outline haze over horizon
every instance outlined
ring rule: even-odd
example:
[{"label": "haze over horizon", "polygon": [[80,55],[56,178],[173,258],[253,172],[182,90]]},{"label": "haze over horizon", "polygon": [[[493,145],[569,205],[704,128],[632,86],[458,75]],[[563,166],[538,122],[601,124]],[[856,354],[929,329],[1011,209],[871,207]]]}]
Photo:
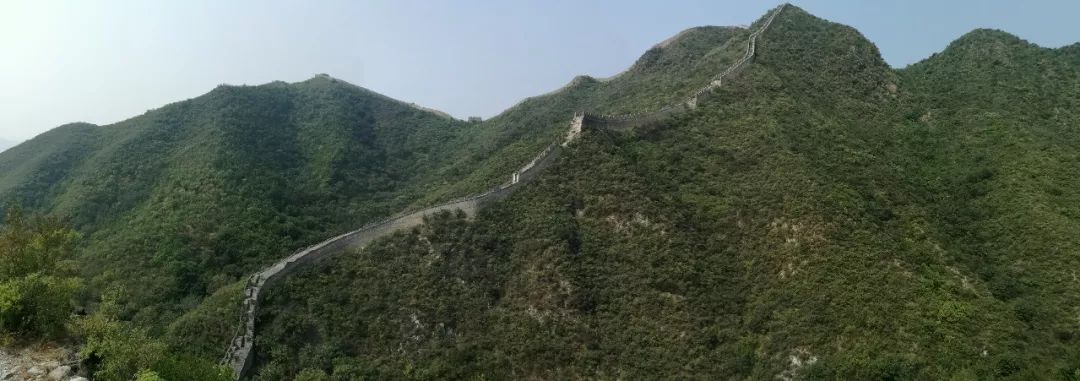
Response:
[{"label": "haze over horizon", "polygon": [[[198,96],[223,83],[256,85],[276,80],[296,82],[322,72],[392,97],[450,113],[454,117],[493,116],[522,99],[556,89],[580,73],[604,78],[624,70],[651,46],[693,25],[747,25],[779,3],[736,1],[715,2],[688,0],[673,4],[626,4],[610,1],[583,4],[561,1],[509,5],[479,1],[435,4],[416,2],[371,3],[327,2],[316,7],[282,1],[217,3],[209,1],[161,4],[113,2],[89,4],[61,1],[8,3],[0,14],[0,50],[13,60],[0,61],[0,139],[20,141],[66,123],[81,121],[105,125],[123,120],[166,104]],[[1058,47],[1076,42],[1068,36],[1080,36],[1080,26],[1069,19],[1080,11],[1080,2],[1035,1],[1017,10],[1012,2],[931,2],[926,0],[889,4],[812,0],[792,2],[817,16],[853,26],[875,43],[890,66],[903,67],[943,50],[948,43],[975,28],[998,28],[1044,47]]]}]

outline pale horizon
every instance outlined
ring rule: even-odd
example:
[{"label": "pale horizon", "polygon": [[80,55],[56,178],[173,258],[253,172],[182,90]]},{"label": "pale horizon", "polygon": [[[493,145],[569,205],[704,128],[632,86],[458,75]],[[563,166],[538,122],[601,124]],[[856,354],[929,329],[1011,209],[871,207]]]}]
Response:
[{"label": "pale horizon", "polygon": [[[745,25],[754,21],[780,2],[733,2],[685,1],[661,4],[626,4],[610,1],[582,4],[567,1],[529,2],[512,6],[480,1],[449,3],[398,2],[388,3],[328,2],[313,6],[298,3],[245,1],[223,4],[207,1],[158,4],[112,1],[95,4],[61,1],[4,3],[0,18],[0,51],[12,59],[0,62],[0,140],[22,141],[63,124],[78,122],[109,125],[165,105],[204,94],[220,84],[256,85],[274,81],[298,82],[323,73],[397,99],[446,112],[457,118],[494,116],[525,98],[557,89],[577,75],[608,77],[624,70],[651,46],[687,28],[703,25]],[[919,1],[889,4],[813,0],[792,3],[819,17],[854,27],[875,43],[890,66],[902,67],[926,58],[962,35],[977,28],[1000,29],[1043,47],[1055,48],[1075,43],[1080,27],[1068,19],[1080,11],[1080,2],[1046,1],[1028,3],[1018,9],[1015,3],[1002,1],[931,2]]]}]

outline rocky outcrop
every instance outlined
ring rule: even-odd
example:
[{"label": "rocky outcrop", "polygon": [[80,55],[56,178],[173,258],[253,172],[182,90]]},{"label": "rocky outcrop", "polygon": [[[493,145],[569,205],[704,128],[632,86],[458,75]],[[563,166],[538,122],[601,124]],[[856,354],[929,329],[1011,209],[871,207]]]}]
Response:
[{"label": "rocky outcrop", "polygon": [[78,381],[87,379],[77,375],[79,365],[75,350],[49,345],[40,345],[21,349],[6,348],[0,349],[0,380],[5,381]]}]

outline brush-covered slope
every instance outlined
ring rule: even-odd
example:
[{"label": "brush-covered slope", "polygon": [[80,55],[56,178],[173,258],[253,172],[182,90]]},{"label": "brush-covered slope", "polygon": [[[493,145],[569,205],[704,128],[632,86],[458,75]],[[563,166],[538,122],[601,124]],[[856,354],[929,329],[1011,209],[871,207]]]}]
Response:
[{"label": "brush-covered slope", "polygon": [[0,199],[28,208],[67,217],[86,237],[78,263],[95,291],[119,287],[131,318],[159,327],[211,292],[296,249],[362,223],[400,210],[455,176],[449,163],[468,153],[468,148],[457,143],[477,127],[423,111],[323,75],[304,82],[291,84],[278,82],[260,86],[222,86],[205,95],[154,110],[111,126],[76,124],[57,128],[0,155]]},{"label": "brush-covered slope", "polygon": [[483,123],[485,133],[472,143],[477,149],[473,159],[479,163],[466,166],[479,168],[455,186],[445,189],[450,193],[467,193],[483,189],[531,158],[541,149],[563,135],[574,112],[581,111],[618,114],[656,110],[664,106],[686,100],[693,93],[706,85],[729,65],[744,54],[749,33],[756,28],[757,24],[748,29],[725,27],[699,27],[688,29],[648,50],[627,70],[609,79],[598,79],[588,76],[578,76],[562,88],[543,95],[527,98],[511,108]]},{"label": "brush-covered slope", "polygon": [[582,76],[563,90],[529,100],[482,124],[468,124],[416,108],[323,75],[294,85],[278,82],[260,86],[222,86],[203,96],[153,110],[141,116],[109,126],[75,124],[55,129],[0,155],[0,200],[69,218],[86,237],[78,263],[90,282],[86,300],[90,305],[103,292],[123,307],[122,316],[166,336],[175,349],[209,358],[218,357],[234,328],[239,288],[235,282],[260,267],[299,248],[399,211],[490,188],[565,131],[574,112],[584,109],[605,111],[634,109],[639,104],[658,105],[686,97],[740,55],[747,33],[743,29],[694,28],[649,51],[627,72],[605,83]]},{"label": "brush-covered slope", "polygon": [[760,40],[756,62],[699,109],[663,127],[629,133],[590,130],[535,183],[469,221],[450,214],[299,275],[271,291],[260,318],[257,380],[275,380],[326,373],[337,379],[1031,379],[1069,380],[1080,372],[1080,170],[1078,143],[1080,66],[1074,49],[1044,50],[997,32],[977,31],[957,41],[944,52],[904,70],[889,70],[874,46],[849,27],[826,22],[789,5]]}]

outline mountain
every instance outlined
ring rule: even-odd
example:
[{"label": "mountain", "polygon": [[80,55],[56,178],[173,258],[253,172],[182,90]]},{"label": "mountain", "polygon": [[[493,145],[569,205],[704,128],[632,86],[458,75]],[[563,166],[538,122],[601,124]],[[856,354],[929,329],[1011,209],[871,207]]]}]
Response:
[{"label": "mountain", "polygon": [[254,269],[299,247],[372,219],[396,212],[470,167],[455,162],[474,154],[465,143],[478,128],[431,113],[322,75],[298,84],[275,83],[259,86],[222,86],[198,98],[175,103],[114,125],[73,124],[54,129],[0,155],[0,198],[27,208],[65,216],[85,237],[78,263],[96,291],[118,286],[125,291],[125,317],[152,326],[163,326],[207,294],[246,275]]},{"label": "mountain", "polygon": [[397,212],[484,190],[506,181],[511,172],[564,132],[574,112],[584,109],[613,112],[660,105],[684,98],[741,55],[748,32],[742,29],[705,27],[691,30],[649,52],[623,75],[606,81],[581,76],[561,90],[530,99],[483,123],[473,124],[388,98],[322,74],[301,83],[276,82],[258,86],[221,86],[202,96],[168,105],[107,127],[78,123],[58,127],[0,155],[0,202],[67,218],[84,236],[76,263],[88,281],[89,291],[78,302],[92,310],[102,295],[117,303],[118,316],[169,340],[177,350],[215,359],[234,329],[232,300],[240,297],[240,279],[302,247]]},{"label": "mountain", "polygon": [[[1047,50],[1000,31],[976,30],[951,43],[943,52],[901,70],[888,68],[875,46],[852,28],[820,19],[789,5],[758,41],[755,61],[698,108],[663,125],[623,132],[592,127],[531,185],[469,220],[451,214],[297,274],[270,292],[259,311],[255,379],[272,380],[326,374],[343,379],[965,379],[1070,380],[1080,374],[1080,192],[1080,106],[1080,60],[1075,46]],[[653,58],[660,46],[610,82],[581,77],[557,93],[526,101],[500,118],[531,112],[556,120],[562,110],[600,108],[622,113],[658,106],[679,69]],[[624,102],[604,102],[628,94],[618,86],[655,86],[659,91]],[[704,41],[673,62],[702,62],[712,49]],[[714,40],[720,46],[736,46],[737,38]],[[643,78],[655,69],[657,84]],[[739,35],[739,30],[701,30]]]},{"label": "mountain", "polygon": [[[956,40],[943,51],[904,69],[889,68],[874,45],[850,27],[828,22],[788,4],[756,41],[754,61],[690,111],[636,129],[617,130],[587,123],[581,136],[533,182],[469,220],[458,214],[439,214],[420,227],[386,236],[354,254],[338,256],[299,271],[273,287],[259,304],[253,378],[260,380],[318,379],[1074,379],[1080,376],[1080,61],[1080,44],[1047,50],[997,30],[976,30]],[[619,114],[650,112],[684,100],[741,57],[760,19],[749,28],[703,27],[689,29],[647,51],[627,71],[609,79],[580,76],[554,92],[530,98],[483,123],[467,123],[321,75],[300,83],[226,86],[107,127],[78,123],[59,127],[0,154],[0,202],[67,218],[84,236],[75,265],[87,279],[88,291],[76,302],[94,311],[97,300],[108,299],[118,316],[166,343],[169,351],[216,362],[236,330],[246,276],[303,247],[386,216],[490,188],[564,133],[574,113]]]}]

